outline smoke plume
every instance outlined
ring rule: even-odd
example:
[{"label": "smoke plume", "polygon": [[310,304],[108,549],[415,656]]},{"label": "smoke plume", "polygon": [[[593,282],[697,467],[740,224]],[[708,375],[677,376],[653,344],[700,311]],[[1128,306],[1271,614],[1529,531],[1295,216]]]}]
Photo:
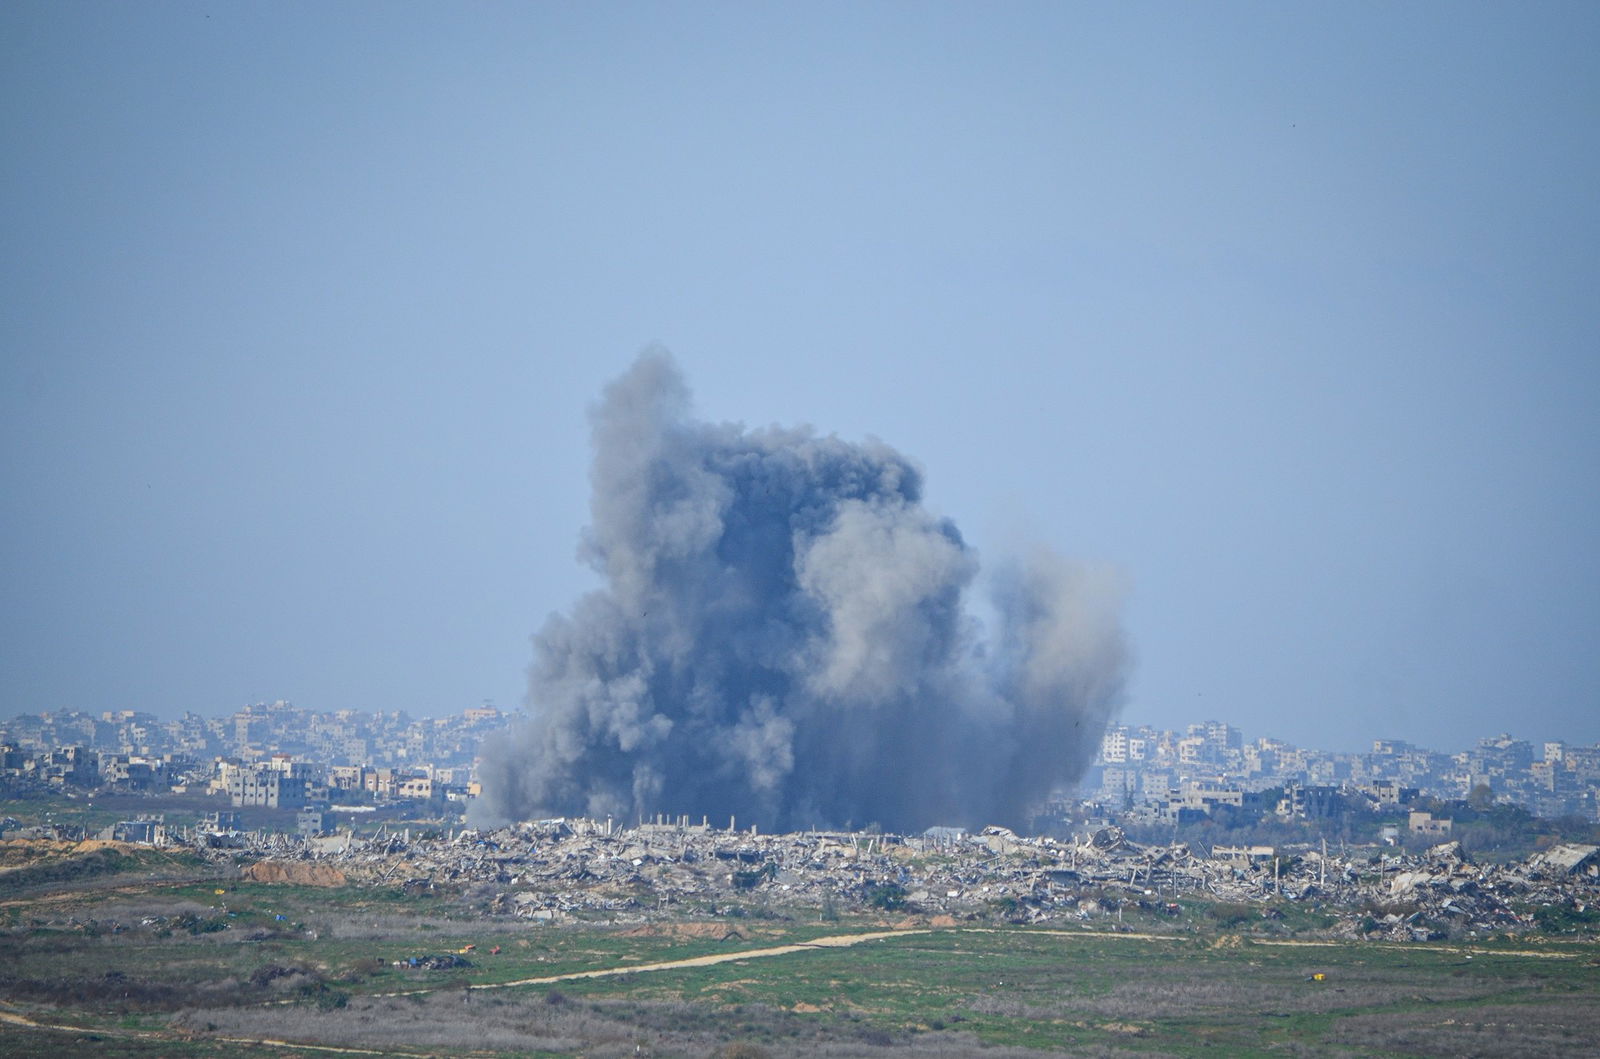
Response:
[{"label": "smoke plume", "polygon": [[922,474],[905,457],[878,441],[853,444],[803,428],[754,430],[693,420],[686,385],[668,354],[646,351],[593,410],[592,522],[580,550],[606,583],[548,621],[535,638],[526,723],[484,751],[475,819],[483,824],[554,814],[631,819],[659,812],[738,820],[772,830],[874,823],[900,831],[945,824],[1020,823],[1029,807],[1083,772],[1118,701],[1126,661],[1113,578],[1039,551],[991,577],[995,625],[986,635],[967,608],[979,561],[953,524],[921,506]]}]

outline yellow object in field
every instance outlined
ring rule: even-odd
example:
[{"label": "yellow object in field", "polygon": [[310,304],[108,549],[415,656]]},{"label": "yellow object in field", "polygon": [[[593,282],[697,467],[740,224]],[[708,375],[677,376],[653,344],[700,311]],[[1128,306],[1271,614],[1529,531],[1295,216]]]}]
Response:
[{"label": "yellow object in field", "polygon": [[225,895],[226,890],[222,889],[217,889],[213,892],[217,895]]},{"label": "yellow object in field", "polygon": [[1324,973],[1319,972],[1312,975],[1312,980],[1317,981],[1323,981],[1326,977]]}]

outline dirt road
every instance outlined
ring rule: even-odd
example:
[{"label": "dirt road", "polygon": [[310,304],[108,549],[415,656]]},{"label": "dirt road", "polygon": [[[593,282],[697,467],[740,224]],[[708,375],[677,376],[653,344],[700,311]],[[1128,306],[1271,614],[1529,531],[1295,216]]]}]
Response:
[{"label": "dirt road", "polygon": [[[913,928],[860,934],[838,935],[814,939],[810,941],[736,952],[712,954],[684,959],[573,972],[494,983],[476,983],[466,987],[472,991],[555,984],[566,981],[622,976],[657,971],[710,966],[729,962],[778,956],[819,949],[846,948],[870,941],[932,933],[932,928]],[[462,988],[458,986],[439,986],[374,995],[389,997],[419,995],[445,988]]]}]

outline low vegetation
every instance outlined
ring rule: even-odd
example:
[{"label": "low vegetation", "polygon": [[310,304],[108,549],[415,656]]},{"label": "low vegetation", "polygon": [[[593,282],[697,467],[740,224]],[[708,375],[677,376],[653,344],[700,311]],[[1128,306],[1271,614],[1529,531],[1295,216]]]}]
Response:
[{"label": "low vegetation", "polygon": [[[997,900],[976,919],[938,923],[909,909],[898,884],[876,883],[861,913],[832,908],[815,918],[701,916],[693,921],[555,926],[483,914],[481,895],[387,887],[318,887],[164,877],[184,866],[115,850],[92,850],[40,864],[31,889],[0,892],[0,1057],[45,1055],[200,1056],[285,1054],[258,1041],[287,1041],[405,1055],[834,1057],[1091,1055],[1310,1054],[1438,1056],[1576,1054],[1600,1034],[1600,953],[1580,935],[1593,911],[1555,908],[1541,917],[1542,934],[1411,945],[1335,940],[1314,916],[1293,906],[1195,900],[1127,903],[1111,916],[1067,928],[1037,929],[1010,923],[1016,910]],[[817,941],[882,934],[847,948]],[[774,885],[765,872],[752,892]]]}]

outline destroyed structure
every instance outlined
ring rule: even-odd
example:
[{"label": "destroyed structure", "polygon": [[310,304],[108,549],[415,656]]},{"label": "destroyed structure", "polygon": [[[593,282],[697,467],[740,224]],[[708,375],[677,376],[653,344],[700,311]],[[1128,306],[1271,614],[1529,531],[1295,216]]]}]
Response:
[{"label": "destroyed structure", "polygon": [[362,884],[468,895],[495,914],[549,924],[578,921],[626,924],[673,918],[876,911],[897,917],[918,915],[946,925],[982,918],[1033,924],[1114,927],[1130,909],[1176,917],[1226,905],[1235,926],[1278,917],[1295,905],[1333,915],[1332,935],[1407,941],[1479,938],[1586,921],[1600,905],[1600,846],[1563,844],[1506,865],[1474,863],[1454,841],[1414,854],[1398,850],[1338,852],[1219,846],[1204,856],[1184,844],[1144,846],[1110,826],[1070,840],[1023,837],[997,826],[975,833],[940,827],[916,836],[811,831],[773,835],[675,820],[622,829],[608,822],[563,818],[424,838],[401,829],[363,840],[348,834],[316,837],[188,834],[209,857],[251,861],[248,877],[270,881]]}]

